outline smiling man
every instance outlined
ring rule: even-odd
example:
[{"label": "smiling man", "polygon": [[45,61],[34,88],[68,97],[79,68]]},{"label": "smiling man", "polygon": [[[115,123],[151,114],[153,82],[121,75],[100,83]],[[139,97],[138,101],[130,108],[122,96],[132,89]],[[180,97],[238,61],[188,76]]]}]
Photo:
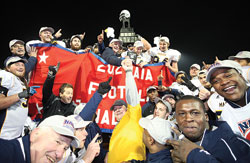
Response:
[{"label": "smiling man", "polygon": [[34,44],[49,43],[53,44],[57,44],[63,47],[66,47],[66,44],[62,41],[56,40],[55,42],[55,39],[59,39],[57,38],[61,37],[62,33],[61,34],[61,29],[59,29],[54,35],[55,30],[51,27],[41,27],[39,31],[39,36],[40,40],[32,40],[27,42],[26,45],[26,50],[29,54],[31,50],[31,48],[33,45]]},{"label": "smiling man", "polygon": [[[179,137],[180,140],[168,140],[167,142],[171,144],[174,148],[171,153],[172,158],[174,162],[200,163],[211,162],[215,163],[220,162],[224,163],[239,162],[248,162],[250,155],[250,142],[242,137],[235,134],[226,122],[222,121],[209,121],[207,114],[205,111],[205,107],[202,101],[197,97],[188,95],[182,97],[176,103],[176,121],[180,130],[182,133]],[[177,130],[176,134],[180,134]]]},{"label": "smiling man", "polygon": [[121,122],[120,121],[125,114],[127,110],[127,104],[124,100],[120,99],[116,100],[110,109],[110,110],[114,112],[114,115],[117,122]]},{"label": "smiling man", "polygon": [[109,44],[109,47],[106,47],[102,54],[102,58],[109,64],[117,66],[121,66],[122,59],[120,59],[118,54],[120,50],[122,45],[122,41],[118,39],[112,39]]},{"label": "smiling man", "polygon": [[0,138],[5,139],[13,139],[21,136],[22,130],[24,126],[26,120],[28,116],[28,107],[27,103],[28,97],[36,93],[35,88],[39,88],[37,86],[29,87],[28,88],[27,83],[24,77],[25,73],[25,63],[28,61],[17,56],[11,56],[5,60],[5,70],[0,70]]},{"label": "smiling man", "polygon": [[227,122],[235,133],[244,137],[250,141],[250,127],[249,123],[250,117],[250,91],[244,78],[242,75],[242,70],[240,64],[234,61],[230,60],[225,60],[211,66],[207,74],[207,79],[212,85],[217,93],[223,97],[227,103],[225,105],[221,115],[221,119]]},{"label": "smiling man", "polygon": [[76,106],[76,104],[72,101],[73,97],[73,87],[72,85],[68,83],[64,83],[60,86],[59,91],[59,97],[58,97],[52,93],[55,77],[55,76],[59,68],[60,62],[58,62],[57,66],[49,66],[48,76],[47,77],[43,85],[43,96],[42,100],[43,106],[43,119],[44,119],[52,115],[61,115],[68,116],[73,114]]},{"label": "smiling man", "polygon": [[74,135],[74,126],[72,121],[63,116],[57,115],[50,117],[46,119],[36,128],[28,135],[21,138],[10,140],[6,140],[0,139],[0,154],[1,162],[12,163],[17,162],[22,163],[27,162],[25,163],[52,162],[57,162],[61,160],[65,151],[69,148],[70,144],[73,146],[78,147],[80,141]]}]

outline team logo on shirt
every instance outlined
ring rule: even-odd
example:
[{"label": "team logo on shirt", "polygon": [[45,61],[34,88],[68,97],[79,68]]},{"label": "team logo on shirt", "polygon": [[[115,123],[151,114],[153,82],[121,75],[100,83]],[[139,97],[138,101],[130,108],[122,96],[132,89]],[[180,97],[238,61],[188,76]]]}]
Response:
[{"label": "team logo on shirt", "polygon": [[238,121],[238,125],[239,129],[243,135],[246,139],[250,140],[250,118],[239,122]]}]

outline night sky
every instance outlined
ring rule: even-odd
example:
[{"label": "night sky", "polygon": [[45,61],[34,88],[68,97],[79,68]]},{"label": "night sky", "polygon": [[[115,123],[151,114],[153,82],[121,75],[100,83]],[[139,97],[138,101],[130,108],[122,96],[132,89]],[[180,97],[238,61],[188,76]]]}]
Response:
[{"label": "night sky", "polygon": [[138,1],[118,1],[112,4],[107,1],[103,2],[96,1],[87,3],[87,1],[72,4],[61,2],[58,4],[53,5],[48,2],[42,1],[37,1],[36,4],[24,4],[21,2],[12,2],[12,4],[5,4],[1,6],[2,36],[1,69],[3,66],[3,60],[10,54],[9,47],[9,41],[13,39],[20,39],[26,42],[30,40],[39,39],[38,34],[40,27],[45,26],[50,26],[57,30],[62,28],[62,38],[69,38],[71,35],[86,32],[85,38],[83,42],[83,47],[96,42],[97,35],[101,33],[101,30],[112,26],[115,30],[116,37],[118,37],[122,24],[119,20],[119,14],[124,9],[129,10],[131,15],[131,25],[134,29],[135,33],[139,34],[145,38],[153,45],[153,38],[160,35],[169,37],[170,41],[170,48],[179,50],[182,55],[179,64],[179,70],[184,70],[187,72],[192,63],[199,63],[202,67],[202,61],[208,63],[212,63],[217,55],[221,59],[225,59],[229,56],[234,55],[238,52],[244,50],[250,51],[250,25],[249,21],[250,11],[249,7],[245,4],[238,2],[229,2],[222,4],[210,3],[199,3],[163,1],[164,2],[156,1],[154,2],[158,4],[152,4],[154,1],[143,1],[143,4]]}]

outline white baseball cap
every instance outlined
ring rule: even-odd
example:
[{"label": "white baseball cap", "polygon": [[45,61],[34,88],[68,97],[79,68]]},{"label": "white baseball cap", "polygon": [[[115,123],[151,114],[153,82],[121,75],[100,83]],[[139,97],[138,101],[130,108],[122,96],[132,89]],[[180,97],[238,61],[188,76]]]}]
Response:
[{"label": "white baseball cap", "polygon": [[134,41],[134,46],[137,47],[144,47],[143,43],[140,41],[136,41],[135,43]]},{"label": "white baseball cap", "polygon": [[39,127],[50,127],[57,133],[61,135],[68,136],[68,137],[72,137],[73,139],[71,143],[72,146],[77,147],[79,146],[80,142],[77,137],[74,136],[75,128],[74,129],[74,124],[71,120],[64,116],[60,115],[53,115],[43,120],[38,126]]},{"label": "white baseball cap", "polygon": [[11,48],[14,44],[19,43],[23,45],[25,44],[24,41],[16,39],[14,39],[10,41],[9,44],[9,48]]},{"label": "white baseball cap", "polygon": [[88,124],[92,122],[93,121],[85,121],[78,115],[71,115],[66,118],[70,120],[73,122],[75,130],[76,129],[86,127]]},{"label": "white baseball cap", "polygon": [[210,67],[208,70],[207,74],[206,79],[208,82],[212,82],[210,80],[212,74],[218,69],[222,68],[226,68],[235,69],[238,73],[242,74],[242,69],[240,64],[232,60],[222,60],[224,61],[219,61],[219,62],[212,65]]},{"label": "white baseball cap", "polygon": [[240,51],[242,52],[238,52],[235,56],[229,56],[228,58],[229,60],[240,59],[250,59],[250,52],[248,51]]},{"label": "white baseball cap", "polygon": [[70,40],[70,42],[75,38],[79,38],[80,41],[81,39],[80,35],[76,34],[78,35],[73,35]]},{"label": "white baseball cap", "polygon": [[146,90],[147,94],[149,90],[157,90],[157,88],[153,86],[149,86]]},{"label": "white baseball cap", "polygon": [[200,65],[199,65],[195,63],[196,64],[192,64],[190,67],[190,68],[194,67],[199,70],[200,70]]},{"label": "white baseball cap", "polygon": [[160,102],[164,104],[167,108],[169,113],[173,112],[172,111],[172,108],[170,103],[169,102],[158,97],[156,97],[154,101],[155,103],[156,104]]},{"label": "white baseball cap", "polygon": [[11,63],[15,63],[20,61],[24,63],[25,63],[29,62],[25,59],[23,59],[18,56],[12,56],[8,57],[7,59],[5,59],[4,63],[5,67],[9,66]]},{"label": "white baseball cap", "polygon": [[201,70],[198,74],[198,76],[202,74],[206,74],[207,72],[207,70],[205,69],[203,70]]},{"label": "white baseball cap", "polygon": [[119,42],[121,46],[123,43],[121,40],[117,39],[116,40],[115,38],[111,40],[110,43],[110,44],[114,42]]},{"label": "white baseball cap", "polygon": [[39,31],[39,34],[44,31],[46,30],[51,32],[53,34],[54,33],[54,29],[51,27],[41,27]]},{"label": "white baseball cap", "polygon": [[154,138],[154,140],[163,145],[167,144],[166,143],[166,140],[172,140],[176,138],[175,134],[171,128],[172,127],[171,123],[167,120],[157,117],[156,117],[152,119],[146,118],[141,118],[139,121],[139,125],[143,128],[147,130],[150,135]]}]

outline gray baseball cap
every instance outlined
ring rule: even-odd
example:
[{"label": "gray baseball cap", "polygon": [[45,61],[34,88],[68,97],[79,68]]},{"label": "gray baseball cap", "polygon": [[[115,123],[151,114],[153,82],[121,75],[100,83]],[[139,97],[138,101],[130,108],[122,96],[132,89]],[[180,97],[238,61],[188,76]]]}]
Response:
[{"label": "gray baseball cap", "polygon": [[229,56],[228,58],[229,60],[240,59],[250,59],[250,52],[248,51],[242,51],[238,52],[235,56]]},{"label": "gray baseball cap", "polygon": [[168,109],[168,110],[170,114],[172,112],[172,108],[170,103],[165,100],[162,99],[158,97],[156,98],[155,98],[154,102],[155,100],[155,104],[159,103],[160,102],[164,104]]},{"label": "gray baseball cap", "polygon": [[223,61],[219,61],[219,62],[212,65],[211,66],[209,69],[207,73],[206,79],[208,82],[212,82],[209,80],[211,79],[211,75],[218,69],[223,68],[228,68],[235,69],[238,73],[242,74],[242,69],[240,64],[232,60],[221,60]]},{"label": "gray baseball cap", "polygon": [[21,58],[18,56],[11,56],[7,58],[6,58],[4,62],[4,66],[6,67],[13,63],[15,63],[20,61],[21,62],[25,63],[29,62],[25,59]]},{"label": "gray baseball cap", "polygon": [[120,99],[118,100],[116,100],[113,105],[112,105],[110,109],[111,111],[114,110],[114,106],[120,106],[125,105],[123,106],[127,107],[127,104],[124,100]]}]

